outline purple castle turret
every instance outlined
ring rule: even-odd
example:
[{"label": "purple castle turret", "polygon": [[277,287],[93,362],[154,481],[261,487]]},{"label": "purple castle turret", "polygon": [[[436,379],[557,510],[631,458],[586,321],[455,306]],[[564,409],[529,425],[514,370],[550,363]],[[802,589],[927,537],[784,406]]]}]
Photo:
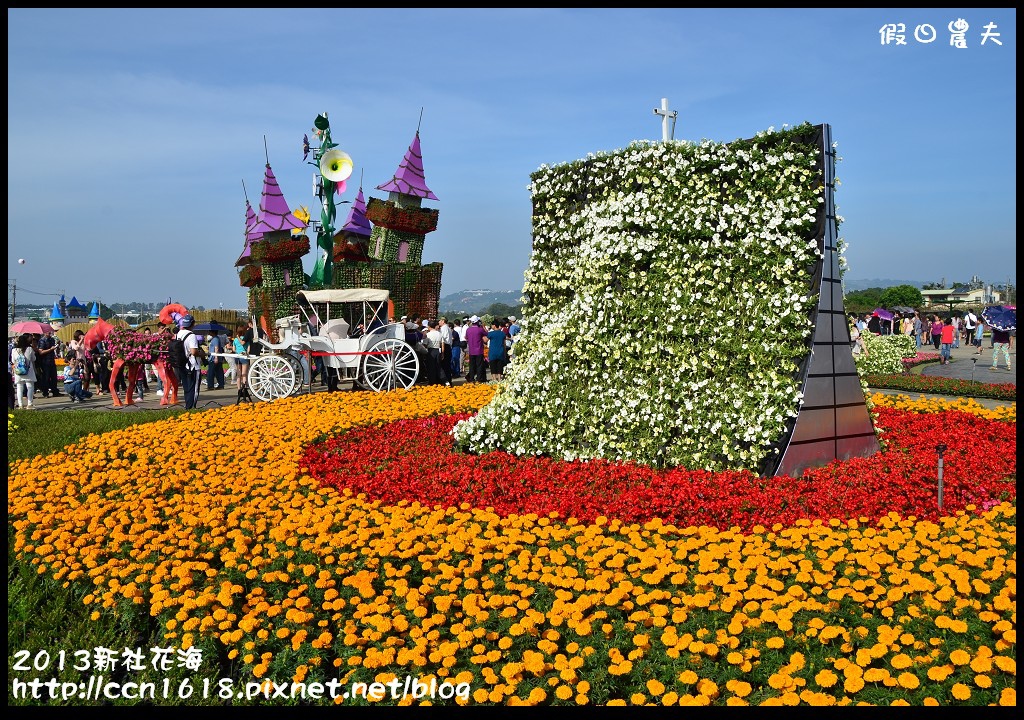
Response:
[{"label": "purple castle turret", "polygon": [[370,241],[370,255],[374,258],[391,262],[420,265],[426,234],[436,230],[439,211],[421,208],[422,199],[438,200],[436,196],[426,185],[421,152],[419,131],[415,137],[392,179],[376,188],[390,193],[386,202],[372,197],[367,207],[366,216],[375,225]]},{"label": "purple castle turret", "polygon": [[334,261],[364,261],[369,260],[369,242],[372,232],[371,224],[366,217],[366,205],[362,187],[360,187],[356,198],[350,211],[346,222],[334,237]]},{"label": "purple castle turret", "polygon": [[252,228],[256,225],[257,221],[256,215],[250,203],[246,199],[246,210],[244,240],[244,247],[242,252],[235,264],[236,267],[252,264],[251,248],[252,244],[255,240],[262,239],[262,234],[253,232]]},{"label": "purple castle turret", "polygon": [[[240,277],[241,283],[249,287],[249,310],[251,315],[264,319],[271,328],[275,321],[292,313],[294,308],[296,293],[306,282],[301,258],[310,251],[309,238],[304,235],[294,235],[292,231],[305,229],[306,223],[293,214],[268,163],[266,167],[259,213],[251,226],[247,215],[246,246],[238,262],[248,266]],[[247,252],[249,263],[244,262]]]},{"label": "purple castle turret", "polygon": [[341,261],[335,268],[334,287],[374,287],[389,290],[396,315],[418,315],[424,318],[437,318],[443,265],[439,263],[421,264],[425,236],[437,228],[438,210],[421,208],[422,200],[438,200],[425,181],[418,129],[414,138],[392,179],[376,188],[388,192],[387,201],[371,197],[364,207],[361,189],[348,221],[336,238],[334,258]]}]

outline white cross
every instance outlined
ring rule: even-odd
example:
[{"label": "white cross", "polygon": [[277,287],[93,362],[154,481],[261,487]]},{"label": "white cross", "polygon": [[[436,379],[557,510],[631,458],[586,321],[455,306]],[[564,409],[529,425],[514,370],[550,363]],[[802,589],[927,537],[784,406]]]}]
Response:
[{"label": "white cross", "polygon": [[671,117],[673,122],[672,136],[674,132],[675,121],[677,117],[677,112],[668,110],[668,102],[667,98],[661,98],[661,108],[654,108],[654,114],[662,116],[662,123],[663,141],[671,140],[668,122]]}]

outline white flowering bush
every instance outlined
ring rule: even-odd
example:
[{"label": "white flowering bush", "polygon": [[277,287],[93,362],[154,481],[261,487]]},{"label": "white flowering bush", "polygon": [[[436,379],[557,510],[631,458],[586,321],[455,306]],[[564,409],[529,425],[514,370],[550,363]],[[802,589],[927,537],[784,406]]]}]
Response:
[{"label": "white flowering bush", "polygon": [[869,332],[865,332],[861,334],[865,342],[867,353],[854,356],[859,375],[894,374],[900,374],[904,372],[903,358],[916,357],[917,351],[914,336],[899,334],[880,336]]},{"label": "white flowering bush", "polygon": [[758,468],[797,412],[801,398],[798,365],[808,353],[815,297],[810,294],[812,272],[821,256],[814,221],[822,198],[816,131],[807,124],[788,131],[759,133],[755,138],[731,143],[635,142],[627,148],[554,167],[543,166],[532,175],[533,249],[524,287],[524,313],[515,359],[491,403],[452,431],[458,445],[476,453],[500,449],[516,454],[543,455],[571,460],[603,457],[652,464],[723,469]]}]

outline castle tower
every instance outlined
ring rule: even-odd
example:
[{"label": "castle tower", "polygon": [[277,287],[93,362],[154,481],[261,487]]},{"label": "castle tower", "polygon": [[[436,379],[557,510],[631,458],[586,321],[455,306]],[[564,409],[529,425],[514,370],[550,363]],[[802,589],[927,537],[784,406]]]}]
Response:
[{"label": "castle tower", "polygon": [[423,199],[438,200],[425,182],[418,130],[413,141],[391,180],[376,188],[390,193],[387,201],[370,198],[364,212],[360,211],[361,191],[349,217],[349,221],[335,239],[334,256],[341,261],[337,267],[333,286],[338,288],[365,287],[387,289],[393,302],[395,315],[418,315],[425,318],[437,318],[443,265],[439,263],[421,264],[425,235],[437,228],[438,210],[421,208]]},{"label": "castle tower", "polygon": [[268,328],[272,328],[276,320],[292,314],[296,301],[296,294],[306,281],[301,258],[311,250],[307,235],[293,235],[291,231],[304,229],[307,225],[293,214],[286,201],[268,162],[266,168],[259,214],[246,235],[250,259],[261,267],[261,278],[259,286],[250,287],[249,300],[249,311],[254,316],[265,319]]},{"label": "castle tower", "polygon": [[88,315],[88,320],[93,323],[100,319],[100,312],[98,304],[95,300]]},{"label": "castle tower", "polygon": [[87,317],[87,308],[73,296],[70,302],[67,303],[63,311],[68,322],[78,322],[85,321]]},{"label": "castle tower", "polygon": [[357,196],[349,213],[346,223],[334,237],[334,262],[353,261],[359,262],[369,260],[369,242],[372,235],[372,228],[366,216],[366,205],[362,187],[360,187]]},{"label": "castle tower", "polygon": [[262,267],[254,263],[251,252],[253,241],[260,240],[262,236],[251,231],[257,222],[256,214],[247,198],[246,200],[246,210],[244,240],[244,247],[242,252],[235,264],[235,268],[240,268],[239,273],[240,286],[251,288],[262,284]]},{"label": "castle tower", "polygon": [[48,320],[49,324],[56,329],[60,329],[63,325],[65,321],[65,318],[59,306],[59,303],[55,302]]},{"label": "castle tower", "polygon": [[370,240],[370,256],[379,260],[417,265],[421,263],[426,233],[436,230],[439,211],[421,208],[422,199],[438,200],[436,196],[426,185],[418,130],[413,141],[390,182],[379,185],[376,189],[390,192],[387,201],[371,198],[365,215],[375,225]]}]

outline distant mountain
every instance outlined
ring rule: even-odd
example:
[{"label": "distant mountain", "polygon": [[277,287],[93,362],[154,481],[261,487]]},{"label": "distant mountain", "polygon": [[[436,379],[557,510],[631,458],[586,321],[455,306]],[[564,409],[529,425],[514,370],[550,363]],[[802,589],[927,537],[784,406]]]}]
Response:
[{"label": "distant mountain", "polygon": [[452,311],[473,314],[479,314],[483,312],[494,303],[502,303],[512,306],[520,305],[521,291],[496,291],[483,289],[481,290],[462,290],[439,298],[439,309],[448,313]]},{"label": "distant mountain", "polygon": [[887,288],[902,285],[909,285],[919,289],[923,288],[926,283],[921,281],[909,280],[877,279],[857,279],[843,278],[843,284],[846,292],[866,290],[872,288]]}]

